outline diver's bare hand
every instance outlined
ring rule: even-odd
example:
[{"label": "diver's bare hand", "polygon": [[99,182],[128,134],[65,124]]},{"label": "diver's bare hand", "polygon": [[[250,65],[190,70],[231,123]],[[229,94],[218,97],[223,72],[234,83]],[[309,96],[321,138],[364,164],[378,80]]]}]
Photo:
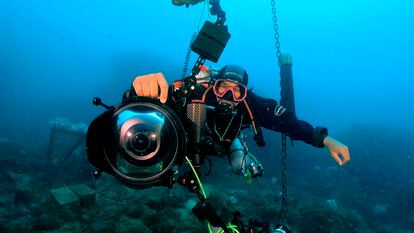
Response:
[{"label": "diver's bare hand", "polygon": [[[150,74],[139,76],[136,77],[133,82],[133,86],[135,91],[138,96],[142,96],[154,98],[159,98],[161,102],[161,103],[165,103],[167,100],[169,87],[167,82],[163,74],[161,73],[156,73],[154,74]],[[160,92],[159,94],[159,90],[160,88]]]},{"label": "diver's bare hand", "polygon": [[328,149],[331,156],[338,164],[338,165],[342,166],[347,163],[350,159],[350,156],[348,147],[335,139],[329,136],[327,136],[324,140],[323,142],[325,146],[327,146]]}]

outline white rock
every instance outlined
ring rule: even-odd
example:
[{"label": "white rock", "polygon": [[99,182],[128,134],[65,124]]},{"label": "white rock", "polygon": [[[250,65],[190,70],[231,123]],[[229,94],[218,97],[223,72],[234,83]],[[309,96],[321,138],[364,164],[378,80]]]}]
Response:
[{"label": "white rock", "polygon": [[330,199],[326,201],[327,204],[329,208],[334,210],[338,210],[338,206],[336,202],[336,200],[332,199]]}]

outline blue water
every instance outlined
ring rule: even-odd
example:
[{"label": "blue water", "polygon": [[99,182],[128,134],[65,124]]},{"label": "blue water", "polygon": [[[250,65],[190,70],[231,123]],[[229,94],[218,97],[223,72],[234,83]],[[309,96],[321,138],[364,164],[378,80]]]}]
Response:
[{"label": "blue water", "polygon": [[[63,117],[75,122],[88,123],[102,111],[91,104],[92,98],[99,95],[107,104],[117,104],[136,75],[163,71],[169,81],[179,78],[191,35],[198,30],[205,19],[216,20],[207,13],[207,7],[201,4],[187,8],[174,6],[168,1],[153,1],[63,0],[59,1],[33,0],[2,0],[0,4],[0,118],[0,138],[21,133],[46,132],[48,121],[56,117]],[[356,164],[362,160],[367,163],[357,169],[364,170],[364,165],[379,166],[375,171],[385,176],[387,167],[404,185],[408,178],[398,173],[401,160],[410,159],[406,166],[411,166],[414,155],[411,147],[404,147],[414,140],[413,134],[407,133],[414,131],[414,65],[412,57],[414,53],[414,2],[406,0],[386,1],[382,0],[298,1],[277,1],[279,29],[282,52],[287,52],[293,56],[295,95],[298,117],[316,125],[323,125],[328,127],[332,135],[342,135],[355,125],[362,125],[378,130],[373,135],[364,131],[370,138],[358,137],[373,142],[376,136],[382,136],[380,142],[392,142],[395,164],[373,163],[381,159],[383,149],[377,148],[384,145],[359,141],[361,153],[357,153],[351,163]],[[207,63],[217,69],[229,63],[242,65],[249,73],[249,84],[259,95],[279,99],[279,83],[274,42],[270,1],[222,0],[222,6],[227,14],[227,25],[232,36],[218,64]],[[349,144],[353,137],[343,137],[344,143]],[[403,149],[397,145],[401,140],[405,143]],[[372,150],[376,152],[367,152],[369,159],[361,152]],[[193,53],[191,66],[197,57]],[[381,182],[371,178],[370,183]],[[404,167],[412,171],[414,167]],[[357,168],[351,166],[350,171]]]},{"label": "blue water", "polygon": [[[189,8],[172,6],[169,1],[125,1],[116,3],[112,1],[2,1],[0,6],[1,28],[0,80],[1,107],[6,107],[9,111],[1,116],[1,121],[7,123],[24,107],[26,112],[41,108],[31,118],[39,116],[43,120],[55,115],[71,116],[81,120],[89,119],[93,116],[89,103],[91,96],[100,95],[111,104],[118,101],[121,92],[128,87],[134,76],[151,72],[165,71],[169,81],[178,78],[190,37],[199,27],[203,3]],[[293,55],[297,107],[299,116],[315,124],[323,124],[334,130],[344,129],[354,123],[377,122],[413,129],[410,119],[414,119],[413,89],[412,78],[414,74],[411,58],[414,48],[413,15],[414,4],[407,1],[321,1],[278,1],[279,20],[282,51]],[[219,67],[229,63],[240,64],[247,69],[251,78],[250,84],[259,94],[278,98],[278,85],[270,4],[266,1],[223,1],[222,5],[227,13],[227,23],[232,37],[218,64],[212,66]],[[201,24],[208,15],[205,9]],[[23,123],[31,120],[23,117]],[[76,109],[82,110],[80,114],[75,113]]]}]

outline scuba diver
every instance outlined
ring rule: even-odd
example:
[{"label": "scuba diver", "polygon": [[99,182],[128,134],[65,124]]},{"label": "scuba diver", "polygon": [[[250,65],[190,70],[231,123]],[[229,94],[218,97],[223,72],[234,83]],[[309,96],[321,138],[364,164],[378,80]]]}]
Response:
[{"label": "scuba diver", "polygon": [[[280,132],[294,140],[299,140],[318,148],[327,147],[332,158],[341,166],[347,163],[350,159],[348,147],[329,135],[326,127],[314,127],[307,122],[297,119],[294,108],[286,108],[274,100],[261,97],[248,88],[248,75],[245,69],[237,65],[227,65],[219,70],[210,69],[204,65],[205,60],[217,62],[231,36],[225,23],[226,15],[220,6],[219,0],[209,0],[211,14],[218,16],[215,23],[206,21],[191,45],[187,55],[184,76],[170,85],[162,73],[149,74],[135,77],[130,88],[123,94],[122,103],[116,106],[109,106],[103,103],[101,99],[95,98],[92,103],[105,107],[106,111],[91,122],[88,129],[86,147],[88,159],[97,170],[93,174],[98,178],[103,171],[111,175],[130,187],[140,189],[155,186],[166,186],[170,188],[177,183],[196,193],[200,201],[192,210],[200,221],[208,220],[209,226],[220,228],[217,232],[289,233],[291,231],[284,225],[275,225],[271,232],[269,223],[251,220],[248,224],[244,224],[238,212],[230,213],[212,197],[207,197],[199,177],[202,173],[200,169],[207,159],[210,163],[210,171],[212,166],[208,156],[227,156],[232,172],[242,176],[248,183],[254,178],[262,176],[264,171],[263,166],[257,158],[249,152],[247,145],[247,129],[253,128],[253,139],[259,147],[266,146],[261,127]],[[191,50],[199,55],[190,76],[185,76]],[[194,5],[204,1],[196,0],[172,0],[173,5],[186,6]],[[183,171],[180,167],[186,161],[191,171]]]},{"label": "scuba diver", "polygon": [[[350,160],[348,147],[329,135],[326,127],[314,127],[305,121],[297,119],[295,115],[272,99],[267,99],[259,96],[247,88],[248,80],[248,74],[243,68],[237,65],[226,65],[216,73],[203,67],[197,78],[197,82],[202,84],[205,88],[201,101],[209,106],[206,118],[207,127],[205,131],[213,140],[213,146],[205,147],[208,154],[222,154],[227,152],[232,170],[236,173],[245,175],[260,176],[263,172],[263,167],[256,159],[247,157],[248,162],[241,165],[231,159],[241,162],[238,156],[232,156],[232,153],[239,151],[241,142],[243,153],[249,155],[245,143],[245,138],[242,131],[252,125],[254,132],[254,139],[257,145],[261,147],[265,145],[260,127],[284,133],[293,140],[299,140],[318,148],[327,147],[330,154],[337,164],[342,166]],[[180,88],[185,85],[184,80],[175,81],[170,88],[162,72],[135,77],[132,88],[124,94],[124,99],[133,95],[155,98],[179,112],[184,106],[179,96]]]},{"label": "scuba diver", "polygon": [[[123,101],[126,105],[138,97],[149,97],[173,110],[183,122],[194,121],[199,121],[196,133],[189,131],[193,134],[198,135],[196,141],[190,139],[190,144],[196,145],[197,150],[188,153],[197,155],[194,160],[201,159],[195,163],[198,169],[204,162],[204,158],[214,155],[227,156],[230,167],[233,172],[244,177],[245,181],[249,183],[254,178],[262,176],[264,171],[263,166],[255,156],[250,153],[247,147],[245,129],[253,128],[254,134],[253,139],[260,148],[266,145],[260,127],[286,134],[293,140],[299,140],[318,148],[327,147],[332,158],[341,166],[347,163],[350,159],[348,147],[329,135],[326,127],[314,127],[305,121],[297,119],[296,115],[274,100],[261,97],[248,88],[248,74],[243,68],[237,65],[227,65],[219,70],[211,70],[202,65],[194,80],[188,78],[176,81],[169,86],[163,74],[159,73],[137,76],[134,80],[131,88],[124,93]],[[192,209],[194,213],[200,220],[208,220],[211,225],[220,229],[226,229],[230,232],[233,226],[243,230],[240,232],[287,233],[292,231],[284,225],[276,225],[271,231],[269,223],[251,220],[247,226],[240,219],[240,214],[237,210],[232,216],[218,213],[227,212],[222,210],[217,211],[218,205],[206,198],[205,193],[204,196],[199,195],[201,202]],[[179,178],[177,182],[198,194],[202,186],[197,175],[195,179],[190,173],[186,173]],[[193,128],[192,123],[185,125],[186,128]],[[193,169],[194,174],[199,174],[199,170]],[[196,112],[197,117],[188,117]],[[200,109],[196,106],[206,106]],[[230,227],[225,223],[231,222]],[[199,185],[194,181],[198,180]],[[225,232],[220,230],[215,232]]]},{"label": "scuba diver", "polygon": [[[273,232],[287,233],[291,231],[284,225],[277,226],[270,232],[270,226],[267,222],[250,221],[246,226],[236,212],[232,214],[212,198],[206,195],[199,177],[202,173],[200,168],[210,156],[227,156],[232,172],[244,177],[246,182],[263,175],[263,165],[248,151],[245,131],[252,127],[254,134],[253,139],[259,147],[265,146],[261,127],[286,134],[293,140],[299,140],[318,148],[327,147],[333,159],[341,166],[351,160],[347,146],[328,135],[328,130],[324,127],[314,127],[305,121],[297,119],[295,114],[274,100],[261,97],[248,88],[248,73],[239,65],[227,65],[219,70],[211,70],[204,66],[198,67],[200,71],[195,75],[176,81],[169,85],[162,73],[149,74],[136,77],[133,81],[131,88],[124,93],[121,104],[115,107],[103,104],[99,98],[94,98],[94,104],[104,106],[107,110],[90,124],[87,135],[86,148],[89,160],[97,169],[94,174],[97,178],[102,171],[112,175],[129,187],[141,189],[158,185],[170,187],[177,183],[196,193],[200,201],[193,209],[193,212],[200,221],[207,220],[212,227],[217,227],[223,230],[218,232],[245,232],[266,233]],[[180,167],[186,161],[192,171],[183,171]],[[242,231],[231,231],[236,227]]]}]

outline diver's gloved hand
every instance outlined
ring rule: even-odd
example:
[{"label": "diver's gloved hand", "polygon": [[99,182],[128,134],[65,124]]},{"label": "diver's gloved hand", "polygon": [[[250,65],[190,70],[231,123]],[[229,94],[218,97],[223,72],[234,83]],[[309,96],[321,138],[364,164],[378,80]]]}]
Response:
[{"label": "diver's gloved hand", "polygon": [[149,74],[136,77],[133,82],[133,86],[134,90],[137,95],[138,96],[142,96],[154,98],[159,98],[161,102],[161,103],[165,103],[167,100],[169,87],[167,82],[166,79],[162,73],[157,73],[153,74]]},{"label": "diver's gloved hand", "polygon": [[326,136],[323,142],[324,144],[328,149],[332,158],[341,166],[345,164],[350,160],[350,156],[348,147],[335,139],[329,136]]}]

